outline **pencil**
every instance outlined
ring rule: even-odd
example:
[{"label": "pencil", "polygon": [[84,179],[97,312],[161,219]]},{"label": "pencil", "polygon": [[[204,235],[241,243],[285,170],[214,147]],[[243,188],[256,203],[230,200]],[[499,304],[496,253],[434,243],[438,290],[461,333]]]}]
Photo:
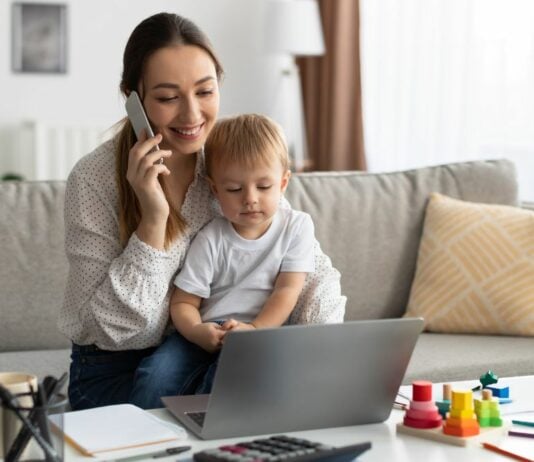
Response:
[{"label": "pencil", "polygon": [[528,462],[533,462],[533,459],[523,457],[519,455],[502,449],[497,446],[494,445],[489,443],[483,442],[482,445],[484,448],[497,453],[508,457],[519,461]]},{"label": "pencil", "polygon": [[534,427],[534,421],[513,420],[512,420],[512,423],[518,425],[532,427]]},{"label": "pencil", "polygon": [[508,434],[510,436],[517,436],[521,437],[534,438],[534,433],[521,432],[517,431],[509,431]]},{"label": "pencil", "polygon": [[394,409],[407,410],[408,408],[409,407],[405,404],[397,401],[394,401],[393,407]]}]

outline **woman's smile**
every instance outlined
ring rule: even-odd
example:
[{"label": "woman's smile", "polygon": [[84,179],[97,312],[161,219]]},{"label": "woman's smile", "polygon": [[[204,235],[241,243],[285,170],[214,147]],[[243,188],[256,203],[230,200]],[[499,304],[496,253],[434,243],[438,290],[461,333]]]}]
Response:
[{"label": "woman's smile", "polygon": [[180,127],[182,128],[174,127],[169,127],[172,132],[179,138],[186,140],[193,141],[201,137],[202,133],[205,123],[200,124],[195,126],[189,127]]}]

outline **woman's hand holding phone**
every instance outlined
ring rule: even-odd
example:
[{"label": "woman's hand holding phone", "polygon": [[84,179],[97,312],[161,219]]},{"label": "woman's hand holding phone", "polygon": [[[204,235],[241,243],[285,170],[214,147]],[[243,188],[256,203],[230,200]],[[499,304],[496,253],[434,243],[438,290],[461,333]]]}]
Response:
[{"label": "woman's hand holding phone", "polygon": [[155,248],[164,249],[164,244],[166,224],[169,213],[169,205],[158,179],[159,175],[169,175],[170,171],[164,163],[160,163],[158,159],[170,157],[172,153],[168,150],[153,150],[162,139],[160,134],[148,139],[145,132],[130,150],[126,177],[133,189],[140,204],[142,215],[137,231],[137,235],[141,240]]},{"label": "woman's hand holding phone", "polygon": [[161,134],[154,135],[151,125],[145,112],[140,96],[132,90],[125,103],[125,108],[135,133],[138,140],[130,150],[127,174],[127,179],[133,188],[141,207],[141,219],[137,231],[138,237],[151,246],[162,249],[164,244],[166,224],[169,213],[169,205],[158,179],[158,175],[169,175],[170,171],[163,163],[163,159],[170,156],[171,152],[167,150],[160,150],[158,145],[162,140]]}]

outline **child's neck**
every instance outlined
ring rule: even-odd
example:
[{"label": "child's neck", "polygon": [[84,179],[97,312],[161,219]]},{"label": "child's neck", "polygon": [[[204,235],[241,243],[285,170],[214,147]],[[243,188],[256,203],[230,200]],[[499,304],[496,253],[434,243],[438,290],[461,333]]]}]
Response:
[{"label": "child's neck", "polygon": [[267,222],[262,224],[254,227],[247,227],[234,224],[236,223],[230,223],[239,236],[247,240],[255,240],[260,238],[267,232],[270,227],[272,223],[273,219],[272,219]]}]

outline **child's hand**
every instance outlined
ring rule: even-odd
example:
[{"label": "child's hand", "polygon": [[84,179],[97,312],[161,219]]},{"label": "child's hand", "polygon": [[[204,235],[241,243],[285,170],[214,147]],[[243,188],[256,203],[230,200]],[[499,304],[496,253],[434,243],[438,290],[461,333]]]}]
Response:
[{"label": "child's hand", "polygon": [[251,330],[256,328],[253,324],[241,322],[233,319],[228,319],[223,323],[222,328],[226,331],[248,330]]},{"label": "child's hand", "polygon": [[200,323],[193,327],[191,334],[191,341],[199,346],[208,352],[213,353],[221,348],[223,338],[226,332],[219,324],[210,322]]}]

